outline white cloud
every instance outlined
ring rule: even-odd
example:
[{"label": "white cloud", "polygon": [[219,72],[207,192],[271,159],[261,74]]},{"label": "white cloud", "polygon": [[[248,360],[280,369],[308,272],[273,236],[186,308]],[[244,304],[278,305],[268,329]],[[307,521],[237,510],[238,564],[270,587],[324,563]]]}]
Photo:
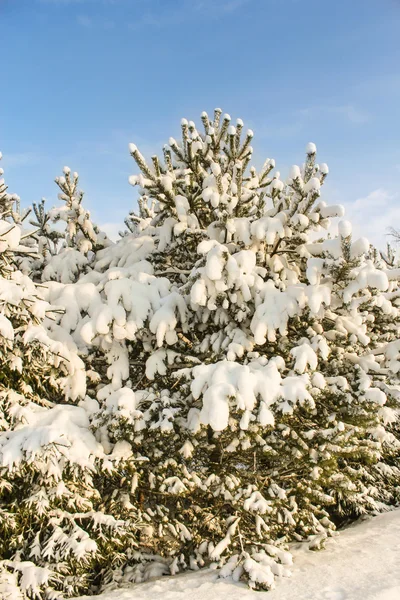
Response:
[{"label": "white cloud", "polygon": [[370,120],[370,115],[363,109],[353,104],[345,104],[341,105],[316,105],[304,108],[297,111],[299,115],[307,119],[310,119],[316,116],[325,117],[339,116],[354,124],[361,124]]},{"label": "white cloud", "polygon": [[86,15],[78,15],[76,20],[78,25],[85,28],[90,28],[95,27],[105,29],[111,29],[115,27],[115,22],[111,20],[105,19],[94,19]]},{"label": "white cloud", "polygon": [[39,0],[39,3],[45,4],[62,5],[80,4],[92,2],[97,1],[95,0]]},{"label": "white cloud", "polygon": [[369,194],[365,197],[358,199],[352,203],[353,210],[360,210],[364,211],[367,209],[374,210],[378,207],[381,211],[381,208],[388,205],[396,198],[396,194],[391,194],[386,190],[382,188],[378,188]]},{"label": "white cloud", "polygon": [[211,10],[218,13],[226,13],[231,12],[239,8],[245,4],[246,4],[251,0],[220,0],[218,3],[213,0],[198,0],[197,3],[193,3],[193,8],[198,11],[205,11],[209,12]]},{"label": "white cloud", "polygon": [[89,28],[93,25],[93,22],[91,18],[86,15],[79,15],[77,18],[77,22],[80,26],[84,27]]},{"label": "white cloud", "polygon": [[129,23],[129,28],[135,30],[144,27],[149,27],[162,28],[170,26],[175,26],[190,20],[195,17],[210,18],[215,18],[235,11],[252,0],[218,0],[216,3],[215,0],[181,0],[177,2],[174,8],[168,6],[165,0],[165,4],[169,10],[161,12],[156,4],[150,0],[146,4],[146,11],[137,16],[137,18]]},{"label": "white cloud", "polygon": [[105,232],[109,238],[113,241],[115,241],[119,239],[119,231],[124,231],[122,230],[126,229],[123,223],[110,222],[106,222],[99,225],[100,230]]},{"label": "white cloud", "polygon": [[365,111],[355,106],[350,104],[350,105],[339,106],[335,107],[331,107],[332,112],[336,112],[337,114],[341,114],[347,118],[351,122],[357,124],[361,124],[366,122],[370,120],[370,115]]},{"label": "white cloud", "polygon": [[346,216],[353,222],[353,231],[354,237],[358,237],[362,236],[367,237],[369,241],[381,249],[385,248],[387,243],[390,239],[388,235],[390,226],[400,229],[400,195],[397,193],[391,193],[387,190],[383,188],[378,188],[365,197],[357,199],[355,202],[347,204],[346,211]]},{"label": "white cloud", "polygon": [[2,160],[3,165],[5,169],[19,168],[38,163],[44,157],[37,152],[31,151],[32,152],[12,153],[5,153]]},{"label": "white cloud", "polygon": [[354,125],[364,124],[371,119],[371,115],[363,109],[353,104],[333,105],[314,105],[299,109],[294,111],[285,117],[285,121],[283,124],[281,115],[271,116],[266,124],[261,123],[257,128],[257,137],[261,139],[265,137],[291,138],[305,131],[312,125],[315,120],[322,120],[331,121],[335,119],[345,123],[350,123]]},{"label": "white cloud", "polygon": [[105,5],[110,4],[116,4],[122,0],[36,0],[41,4],[46,4],[58,6],[63,6],[85,4],[101,4]]}]

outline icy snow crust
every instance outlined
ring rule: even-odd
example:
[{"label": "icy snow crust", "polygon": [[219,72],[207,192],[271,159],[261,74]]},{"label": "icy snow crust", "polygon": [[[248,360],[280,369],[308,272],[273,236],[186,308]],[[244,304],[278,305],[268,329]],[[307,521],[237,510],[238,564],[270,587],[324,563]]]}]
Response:
[{"label": "icy snow crust", "polygon": [[[353,240],[350,222],[340,220],[336,237],[327,234],[333,218],[343,218],[343,206],[329,206],[319,197],[328,168],[315,162],[316,147],[309,143],[305,165],[292,167],[288,181],[283,183],[269,158],[259,173],[251,164],[253,131],[242,134],[243,122],[230,125],[230,117],[217,110],[212,121],[203,113],[204,134],[200,134],[192,121],[182,120],[182,142],[171,138],[164,152],[164,165],[154,156],[150,167],[134,144],[129,149],[141,172],[129,181],[140,188],[139,212],[127,220],[128,231],[114,244],[93,225],[77,188],[78,177],[67,168],[57,182],[65,205],[50,212],[50,220],[66,222],[63,244],[54,252],[42,225],[36,241],[41,260],[24,255],[20,247],[22,226],[12,225],[10,216],[0,221],[0,250],[15,266],[0,277],[0,332],[7,370],[23,375],[33,346],[42,353],[51,400],[42,399],[32,386],[0,390],[3,414],[0,431],[0,467],[9,487],[26,485],[32,477],[32,490],[25,488],[24,504],[47,525],[35,531],[31,553],[4,565],[0,580],[34,594],[51,585],[73,596],[90,586],[93,571],[102,572],[101,589],[213,563],[237,581],[246,577],[254,588],[273,588],[276,579],[289,574],[292,560],[285,543],[304,538],[317,549],[335,529],[330,512],[358,514],[379,510],[398,499],[398,435],[400,351],[398,270],[385,263],[364,238]],[[69,577],[59,581],[53,570],[66,563]],[[87,580],[73,572],[77,561]],[[10,511],[10,530],[19,525]]]}]

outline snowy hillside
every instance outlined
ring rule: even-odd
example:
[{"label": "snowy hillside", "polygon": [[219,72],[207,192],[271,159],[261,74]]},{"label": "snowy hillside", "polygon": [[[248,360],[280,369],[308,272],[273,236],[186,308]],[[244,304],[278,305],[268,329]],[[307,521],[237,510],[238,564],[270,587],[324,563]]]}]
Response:
[{"label": "snowy hillside", "polygon": [[243,584],[235,584],[228,580],[222,580],[211,570],[160,579],[102,595],[90,597],[96,600],[146,600],[150,599],[183,600],[189,597],[193,600],[301,600],[400,600],[400,508],[357,524],[344,531],[336,538],[329,540],[326,550],[322,552],[312,552],[303,544],[294,551],[295,565],[292,578],[285,578],[277,582],[276,589],[265,594],[251,591]]}]

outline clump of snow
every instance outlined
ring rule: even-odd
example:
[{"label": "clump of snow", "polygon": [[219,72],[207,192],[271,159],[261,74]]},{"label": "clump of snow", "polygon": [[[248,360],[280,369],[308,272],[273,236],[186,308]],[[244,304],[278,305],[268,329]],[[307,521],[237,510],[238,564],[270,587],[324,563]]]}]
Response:
[{"label": "clump of snow", "polygon": [[[48,453],[48,466],[54,474],[54,465],[51,460],[52,451],[56,448],[60,458],[64,457],[67,461],[83,467],[93,468],[95,457],[102,455],[102,448],[96,441],[93,435],[89,430],[89,421],[86,413],[83,408],[72,406],[65,406],[59,405],[48,411],[40,410],[31,414],[27,425],[12,432],[0,432],[0,466],[11,469],[25,460],[29,461],[42,459],[46,460],[46,453]],[[58,472],[58,478],[62,477],[61,459]]]},{"label": "clump of snow", "polygon": [[309,142],[306,147],[306,153],[309,155],[316,154],[317,149],[315,144],[311,142]]},{"label": "clump of snow", "polygon": [[338,225],[338,228],[339,234],[342,238],[346,238],[351,236],[352,231],[352,227],[350,222],[348,221],[340,221]]},{"label": "clump of snow", "polygon": [[21,237],[21,229],[16,225],[0,219],[0,251],[4,252],[8,248],[13,249],[17,249],[19,245]]}]

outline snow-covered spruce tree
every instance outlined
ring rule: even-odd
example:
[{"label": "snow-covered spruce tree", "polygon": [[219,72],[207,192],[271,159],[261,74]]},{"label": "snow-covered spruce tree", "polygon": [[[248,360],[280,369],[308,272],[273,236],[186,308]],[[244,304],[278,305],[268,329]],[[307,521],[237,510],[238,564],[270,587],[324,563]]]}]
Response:
[{"label": "snow-covered spruce tree", "polygon": [[252,165],[252,130],[243,134],[242,120],[235,125],[217,109],[212,120],[203,112],[204,133],[200,133],[193,122],[182,121],[182,141],[170,139],[162,160],[154,156],[148,164],[134,144],[129,149],[141,172],[129,181],[139,187],[139,214],[130,214],[129,232],[119,242],[97,252],[93,268],[72,285],[49,284],[45,299],[65,309],[61,324],[72,336],[89,364],[99,410],[93,404],[92,423],[97,439],[109,453],[116,446],[121,456],[119,489],[112,492],[112,501],[147,523],[136,538],[140,552],[127,552],[120,568],[99,580],[99,587],[146,578],[152,556],[162,555],[165,569],[171,572],[215,562],[222,566],[222,574],[248,578],[252,586],[267,588],[274,585],[274,576],[284,573],[291,560],[283,545],[291,540],[308,539],[316,549],[339,522],[365,512],[379,510],[398,497],[399,455],[398,431],[400,350],[398,270],[377,262],[366,239],[353,240],[350,223],[341,220],[336,235],[331,227],[332,218],[344,216],[343,206],[328,206],[320,198],[320,191],[329,167],[316,163],[316,145],[308,144],[305,165],[293,168],[285,184],[269,158],[259,172]]},{"label": "snow-covered spruce tree", "polygon": [[113,506],[111,515],[104,498],[121,479],[114,474],[114,464],[120,460],[117,447],[108,457],[89,429],[90,400],[86,398],[78,407],[75,402],[85,398],[86,378],[84,366],[73,340],[57,322],[63,310],[52,306],[41,296],[43,286],[39,286],[17,268],[26,250],[34,260],[34,243],[27,249],[20,245],[22,229],[15,208],[16,197],[8,194],[4,181],[0,179],[0,597],[5,600],[20,598],[56,598],[61,596],[57,589],[68,595],[75,595],[87,590],[102,570],[106,573],[118,565],[118,556],[125,545],[133,546],[136,527],[132,511],[125,520],[118,518],[119,511]]},{"label": "snow-covered spruce tree", "polygon": [[[37,222],[36,226],[40,226],[39,242],[42,255],[48,259],[43,262],[42,277],[43,281],[55,280],[64,283],[73,283],[81,273],[88,271],[95,256],[96,251],[107,246],[110,242],[104,232],[100,231],[96,224],[92,221],[90,213],[83,205],[84,192],[78,188],[79,178],[77,171],[72,173],[69,167],[65,166],[61,177],[56,177],[55,181],[60,190],[58,197],[64,204],[60,207],[55,207],[46,214],[43,203],[38,207],[34,206]],[[58,222],[65,222],[65,232],[59,231],[53,225]],[[58,242],[61,237],[66,241],[60,248]]]},{"label": "snow-covered spruce tree", "polygon": [[29,220],[29,224],[35,228],[31,233],[31,239],[35,242],[37,254],[34,261],[30,264],[28,270],[32,278],[36,281],[41,281],[44,268],[60,250],[62,241],[65,237],[64,232],[57,229],[53,226],[53,221],[50,214],[46,209],[45,199],[43,197],[40,202],[32,204],[33,217]]},{"label": "snow-covered spruce tree", "polygon": [[[40,292],[27,275],[17,269],[26,255],[34,257],[35,250],[32,246],[26,247],[21,244],[23,230],[19,210],[14,206],[20,199],[15,195],[8,194],[4,180],[0,180],[0,306],[1,336],[0,341],[2,349],[1,356],[2,370],[0,384],[5,390],[10,389],[20,393],[27,393],[38,398],[41,394],[46,396],[46,390],[55,388],[55,373],[61,372],[58,367],[63,358],[71,363],[71,373],[75,373],[68,353],[64,355],[60,354],[56,339],[50,340],[41,323],[47,313],[52,319],[57,311],[40,297]],[[1,414],[6,423],[11,424],[13,417],[13,411],[8,404],[8,409]],[[76,356],[76,366],[82,366],[80,358]]]}]

